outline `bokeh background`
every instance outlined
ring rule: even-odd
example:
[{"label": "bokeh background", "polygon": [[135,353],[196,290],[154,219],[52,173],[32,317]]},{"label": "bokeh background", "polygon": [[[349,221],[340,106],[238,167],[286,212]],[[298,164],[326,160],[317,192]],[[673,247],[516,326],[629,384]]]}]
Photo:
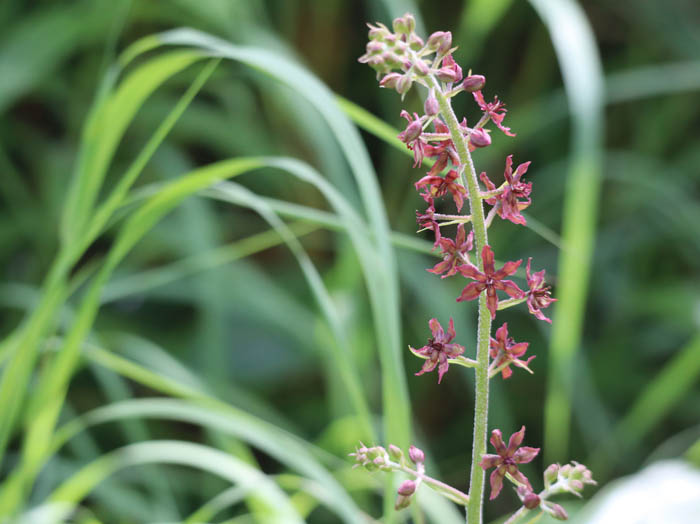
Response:
[{"label": "bokeh background", "polygon": [[[490,425],[509,433],[526,424],[526,443],[544,450],[527,471],[534,480],[550,461],[585,461],[602,487],[660,460],[677,459],[700,465],[700,281],[700,142],[700,4],[690,0],[555,1],[249,0],[57,1],[4,0],[0,5],[0,334],[10,336],[41,295],[40,287],[60,247],[59,227],[91,107],[122,50],[142,36],[185,26],[301,64],[331,90],[399,130],[401,108],[421,110],[420,93],[411,93],[403,104],[394,92],[378,89],[372,70],[356,62],[366,43],[366,23],[414,12],[422,34],[451,29],[461,67],[487,76],[486,97],[496,94],[508,104],[507,123],[518,135],[512,139],[495,132],[492,146],[475,154],[477,168],[500,180],[505,156],[512,153],[516,162],[532,161],[528,175],[534,186],[529,229],[498,222],[491,229],[491,241],[502,260],[532,257],[535,269],[545,268],[561,301],[553,306],[554,328],[535,320],[524,307],[502,313],[516,339],[531,341],[534,376],[516,372],[513,379],[493,381]],[[241,176],[237,204],[202,195],[189,198],[154,228],[119,265],[104,289],[90,343],[162,376],[197,388],[343,458],[364,434],[346,390],[338,350],[350,349],[349,358],[379,434],[384,435],[387,410],[408,414],[411,439],[429,451],[433,474],[465,491],[471,446],[473,394],[470,372],[452,368],[440,386],[435,375],[413,376],[421,364],[404,348],[424,343],[429,318],[455,319],[459,342],[473,352],[475,306],[453,302],[464,282],[438,279],[423,269],[435,264],[426,235],[415,235],[415,211],[423,205],[412,185],[422,175],[405,152],[381,137],[396,135],[389,129],[368,130],[372,120],[346,104],[344,116],[360,123],[363,148],[372,161],[388,226],[395,232],[394,262],[371,260],[379,273],[393,266],[399,297],[372,298],[364,270],[341,223],[307,209],[334,212],[318,188],[269,168]],[[242,156],[290,156],[312,165],[361,213],[362,188],[343,147],[346,137],[331,128],[310,101],[316,87],[290,86],[263,68],[225,59],[147,164],[134,190],[172,180],[198,166]],[[24,504],[33,508],[82,465],[120,446],[148,439],[171,439],[201,443],[235,455],[279,481],[312,522],[337,522],[338,517],[295,484],[288,465],[247,441],[192,422],[135,417],[94,426],[69,442],[48,464]],[[187,467],[166,466],[125,470],[92,490],[75,519],[80,522],[180,521],[225,488],[227,483]],[[86,358],[72,378],[62,421],[111,403],[171,395]],[[199,64],[173,76],[146,101],[130,123],[111,162],[102,195],[108,193],[199,72]],[[293,252],[254,208],[268,203],[291,228],[327,289],[330,307],[348,339],[341,345]],[[381,516],[381,503],[372,480],[348,474],[342,460],[328,466],[368,515]],[[82,256],[73,274],[101,265],[128,206]],[[266,520],[251,500],[222,509],[211,522]],[[67,329],[85,287],[77,284],[57,326],[58,336]],[[21,424],[13,433],[1,474],[11,473],[21,446]],[[514,493],[488,505],[487,516],[493,519],[518,507]],[[476,104],[464,94],[454,102],[458,113],[478,119]],[[363,256],[382,258],[385,252],[374,247]]]}]

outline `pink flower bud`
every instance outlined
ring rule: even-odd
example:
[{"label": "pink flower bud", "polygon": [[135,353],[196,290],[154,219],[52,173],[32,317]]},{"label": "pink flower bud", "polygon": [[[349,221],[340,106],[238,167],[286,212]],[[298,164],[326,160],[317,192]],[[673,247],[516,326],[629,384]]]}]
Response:
[{"label": "pink flower bud", "polygon": [[485,85],[486,80],[484,76],[480,75],[470,75],[464,79],[462,86],[465,91],[469,92],[473,92],[481,90]]},{"label": "pink flower bud", "polygon": [[539,496],[533,492],[529,492],[524,496],[523,501],[523,505],[528,509],[533,509],[539,506],[541,501]]},{"label": "pink flower bud", "polygon": [[447,67],[442,67],[437,71],[436,76],[443,82],[448,83],[452,83],[458,81],[460,77],[456,71],[451,68]]},{"label": "pink flower bud", "polygon": [[412,480],[408,479],[408,480],[403,481],[400,485],[398,489],[398,494],[406,497],[411,495],[415,492],[416,488],[416,483]]},{"label": "pink flower bud", "polygon": [[551,504],[550,509],[550,513],[555,519],[562,520],[568,520],[568,514],[561,505],[557,504]]},{"label": "pink flower bud", "polygon": [[422,48],[424,47],[424,40],[414,33],[410,35],[409,40],[409,47],[414,51],[418,51]]},{"label": "pink flower bud", "polygon": [[413,82],[409,75],[403,75],[398,81],[396,89],[399,94],[404,95],[409,91],[411,87]]},{"label": "pink flower bud", "polygon": [[425,460],[425,456],[423,451],[412,444],[409,449],[409,456],[412,461],[416,464],[422,464]]},{"label": "pink flower bud", "polygon": [[422,59],[418,59],[414,64],[414,70],[421,76],[426,76],[430,71],[429,67],[428,66]]},{"label": "pink flower bud", "polygon": [[401,17],[397,18],[394,20],[392,25],[395,32],[399,34],[403,34],[408,35],[414,32],[416,24],[415,19],[412,14],[408,13]]},{"label": "pink flower bud", "polygon": [[396,89],[398,82],[402,76],[400,73],[390,73],[383,77],[379,84],[381,87],[385,88]]},{"label": "pink flower bud", "polygon": [[411,497],[407,497],[402,495],[398,495],[396,500],[395,503],[395,510],[399,510],[404,509],[410,506],[411,501]]},{"label": "pink flower bud", "polygon": [[448,52],[452,44],[452,36],[450,32],[437,31],[430,35],[426,45],[429,50],[438,52],[438,54],[444,54]]},{"label": "pink flower bud", "polygon": [[476,147],[481,148],[489,146],[491,143],[491,138],[489,134],[483,128],[479,128],[472,131],[470,135],[470,143]]},{"label": "pink flower bud", "polygon": [[433,90],[431,90],[427,99],[425,100],[424,107],[425,114],[428,116],[436,116],[439,112],[439,103],[434,95]]},{"label": "pink flower bud", "polygon": [[557,481],[558,476],[560,467],[559,464],[552,464],[547,467],[543,474],[544,478],[545,487],[550,487],[548,486]]}]

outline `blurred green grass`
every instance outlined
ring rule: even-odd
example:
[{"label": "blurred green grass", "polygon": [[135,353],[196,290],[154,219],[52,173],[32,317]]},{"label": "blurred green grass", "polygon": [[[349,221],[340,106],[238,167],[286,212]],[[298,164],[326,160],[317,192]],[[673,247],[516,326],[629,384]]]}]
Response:
[{"label": "blurred green grass", "polygon": [[[697,9],[681,1],[639,8],[636,2],[582,1],[582,26],[594,36],[601,58],[604,90],[585,87],[594,74],[556,36],[557,25],[569,27],[543,2],[487,2],[444,2],[438,11],[425,2],[201,1],[68,2],[7,0],[0,7],[0,216],[2,432],[7,444],[1,475],[10,479],[1,491],[2,506],[47,511],[71,511],[48,501],[77,502],[111,467],[113,456],[169,460],[187,450],[209,475],[176,466],[144,466],[153,475],[112,475],[83,502],[77,521],[138,522],[138,508],[161,520],[182,520],[231,485],[215,477],[218,449],[246,465],[231,466],[243,488],[218,517],[265,520],[276,506],[311,522],[352,521],[361,509],[380,516],[377,479],[347,473],[343,457],[361,437],[424,445],[439,476],[465,490],[471,431],[471,377],[454,369],[439,388],[430,377],[411,377],[418,365],[403,348],[426,338],[427,319],[454,316],[458,334],[469,349],[473,310],[453,303],[460,283],[430,278],[425,248],[414,235],[414,210],[421,204],[411,185],[419,176],[404,153],[385,143],[400,124],[398,96],[378,89],[371,72],[355,62],[364,49],[365,21],[384,20],[415,8],[427,30],[452,29],[463,65],[487,76],[487,89],[507,102],[516,140],[499,139],[475,158],[480,169],[500,173],[505,154],[532,161],[533,219],[561,236],[561,250],[533,230],[494,226],[493,241],[503,257],[534,257],[536,267],[547,268],[560,292],[553,334],[522,311],[508,310],[509,327],[533,344],[535,375],[494,384],[491,425],[511,429],[526,423],[529,443],[545,443],[553,460],[594,459],[600,483],[639,469],[656,448],[682,434],[679,457],[700,437],[697,341],[699,294],[698,114]],[[228,189],[233,202],[221,203],[222,188],[185,200],[147,234],[148,203],[164,199],[168,188],[186,187],[182,174],[209,172],[228,158],[294,157],[300,178],[284,176],[272,160]],[[248,434],[229,433],[216,422],[194,419],[150,420],[146,407],[154,395],[172,396],[233,421],[233,411],[253,417]],[[54,420],[58,416],[57,436],[109,409],[142,423],[105,416],[105,428],[86,426],[65,450],[52,447]],[[361,118],[346,105],[333,103],[333,92],[386,121],[389,127],[359,136],[348,120]],[[161,49],[153,36],[118,66],[117,55],[140,38],[184,25],[203,33],[172,33],[163,38],[180,49]],[[426,498],[424,508],[432,522],[460,521],[452,509]],[[227,56],[207,79],[201,65],[212,50]],[[272,476],[269,489],[244,491],[260,470]],[[517,503],[505,495],[487,514],[495,518]],[[457,110],[476,115],[468,100],[457,99]],[[586,49],[569,31],[570,49]],[[145,237],[127,254],[136,230]],[[406,105],[419,108],[420,99],[410,96]],[[123,79],[140,73],[132,87]],[[391,496],[383,506],[391,516]]]}]

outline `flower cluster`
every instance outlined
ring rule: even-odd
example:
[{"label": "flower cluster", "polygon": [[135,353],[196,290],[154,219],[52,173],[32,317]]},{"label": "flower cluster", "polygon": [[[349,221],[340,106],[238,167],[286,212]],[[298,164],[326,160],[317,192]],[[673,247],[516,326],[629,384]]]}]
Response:
[{"label": "flower cluster", "polygon": [[[488,230],[496,216],[517,225],[528,225],[522,212],[531,205],[532,182],[523,180],[531,162],[521,163],[514,167],[513,154],[506,157],[502,183],[498,185],[484,172],[477,176],[471,154],[478,149],[492,145],[489,123],[509,138],[516,135],[504,123],[507,112],[505,104],[494,96],[492,102],[487,102],[483,92],[486,82],[484,76],[465,72],[456,61],[450,32],[436,31],[425,40],[415,34],[415,19],[409,14],[394,20],[391,30],[383,24],[369,25],[369,44],[359,61],[370,65],[377,73],[380,87],[396,90],[403,98],[414,85],[428,89],[422,113],[403,110],[400,115],[407,123],[397,137],[413,152],[414,168],[430,164],[428,172],[413,185],[427,206],[415,212],[420,231],[431,230],[441,261],[426,270],[443,278],[459,276],[469,279],[456,302],[479,300],[479,325],[488,327],[489,336],[478,338],[475,360],[464,357],[465,347],[454,342],[456,334],[452,317],[446,332],[435,317],[429,321],[431,336],[425,345],[417,349],[409,346],[411,353],[425,361],[416,376],[436,370],[440,384],[451,363],[477,369],[480,377],[509,379],[515,366],[532,373],[529,366],[534,356],[524,357],[529,348],[529,342],[517,342],[508,334],[508,324],[504,323],[490,336],[491,324],[501,310],[524,303],[535,318],[551,323],[542,311],[555,301],[545,280],[545,271],[531,272],[532,258],[527,260],[523,289],[514,281],[523,260],[505,261],[497,270],[494,251],[488,241]],[[526,432],[524,426],[504,443],[500,429],[493,429],[490,441],[497,454],[483,454],[479,463],[472,465],[472,481],[490,469],[491,499],[499,496],[505,478],[514,484],[524,512],[537,508],[557,518],[567,518],[564,508],[547,500],[552,494],[567,491],[578,495],[584,485],[593,483],[590,473],[583,465],[550,466],[545,473],[545,490],[535,493],[530,482],[519,469],[519,465],[531,462],[539,453],[539,448],[521,446]],[[363,446],[353,454],[359,463],[368,468],[405,471],[415,476],[402,483],[398,490],[397,509],[407,506],[420,483],[424,481],[422,458],[416,469],[408,471],[403,455]],[[453,112],[451,99],[462,92],[471,93],[481,115],[471,127],[466,118],[459,119]],[[475,405],[475,438],[482,438],[482,447],[486,445],[487,419],[483,416],[478,430],[479,413],[488,409],[488,388],[480,388],[477,381]],[[480,516],[482,494],[480,486],[477,493],[444,495],[461,503],[468,499]],[[440,199],[451,200],[457,214],[442,213],[443,204]],[[470,214],[461,214],[468,201]],[[454,236],[446,230],[456,225]],[[483,206],[491,206],[487,214]]]}]

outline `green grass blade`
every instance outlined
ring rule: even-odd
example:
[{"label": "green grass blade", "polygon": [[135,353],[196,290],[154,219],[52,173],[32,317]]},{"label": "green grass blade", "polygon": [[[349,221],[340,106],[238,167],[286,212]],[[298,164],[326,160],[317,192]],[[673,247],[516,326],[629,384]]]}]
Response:
[{"label": "green grass blade", "polygon": [[597,475],[603,476],[641,442],[651,429],[655,427],[665,415],[687,395],[698,382],[700,375],[700,336],[695,336],[687,345],[681,348],[646,387],[626,414],[618,423],[609,441],[601,445],[598,452],[588,462],[595,470]]},{"label": "green grass blade", "polygon": [[134,71],[130,72],[113,93],[99,99],[87,121],[76,171],[69,189],[61,225],[63,241],[68,246],[83,233],[82,229],[87,223],[112,158],[128,126],[147,98],[169,78],[204,57],[197,52],[179,50],[157,56],[138,66]]},{"label": "green grass blade", "polygon": [[242,461],[224,452],[199,444],[184,442],[163,440],[142,442],[129,445],[101,457],[86,466],[59,486],[50,497],[50,502],[62,502],[76,505],[84,498],[101,482],[121,469],[146,464],[178,464],[200,469],[220,477],[255,492],[256,497],[266,502],[265,513],[256,516],[266,522],[287,523],[302,523],[303,521],[294,508],[288,496],[266,475]]},{"label": "green grass blade", "polygon": [[562,240],[567,249],[560,253],[558,299],[552,330],[548,387],[545,409],[545,435],[544,450],[546,463],[566,459],[571,423],[571,399],[575,357],[580,344],[592,257],[602,166],[601,152],[603,132],[602,108],[603,100],[603,75],[594,35],[582,9],[572,0],[529,0],[549,32],[561,69],[573,122],[572,150],[563,211]]}]

